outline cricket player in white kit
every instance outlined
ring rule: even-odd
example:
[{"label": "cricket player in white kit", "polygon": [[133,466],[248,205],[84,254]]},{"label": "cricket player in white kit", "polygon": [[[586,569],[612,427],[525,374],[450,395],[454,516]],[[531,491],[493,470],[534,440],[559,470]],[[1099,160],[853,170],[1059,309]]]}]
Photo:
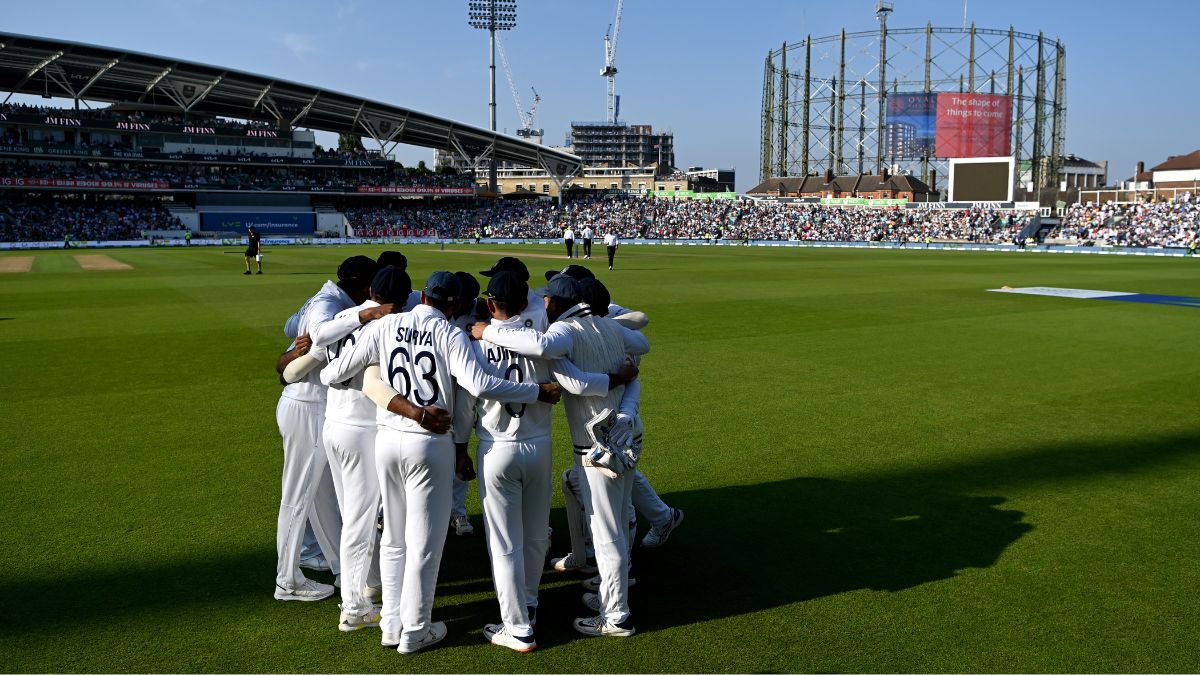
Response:
[{"label": "cricket player in white kit", "polygon": [[[339,630],[347,632],[379,624],[379,613],[367,591],[368,587],[377,591],[380,586],[376,525],[380,499],[375,463],[376,405],[363,394],[363,373],[348,380],[330,383],[327,396],[326,417],[322,435],[342,515],[342,529],[339,555],[342,567]],[[403,270],[388,266],[378,272],[372,282],[369,301],[338,313],[330,323],[352,317],[354,321],[345,323],[350,332],[331,345],[313,350],[308,357],[292,361],[283,376],[290,381],[303,368],[326,364],[337,359],[343,350],[355,342],[363,327],[358,321],[360,312],[382,306],[396,307],[392,300],[403,302],[411,290],[411,281]]]},{"label": "cricket player in white kit", "polygon": [[[640,513],[649,521],[651,528],[642,540],[642,546],[651,549],[665,544],[670,535],[683,521],[684,513],[681,509],[668,506],[661,498],[641,470],[636,470],[632,501],[636,511]],[[635,313],[625,307],[612,303],[610,294],[606,286],[594,277],[579,280],[583,300],[592,308],[594,313],[612,318],[622,317],[633,318]],[[626,413],[637,417],[640,413],[640,380],[627,389],[621,404]],[[616,319],[625,326],[643,325],[648,321],[640,312],[635,315],[641,320],[634,322]],[[584,583],[591,590],[593,579]]]},{"label": "cricket player in white kit", "polygon": [[[551,278],[545,289],[547,315],[553,323],[543,336],[489,325],[483,332],[482,339],[525,354],[546,357],[567,356],[584,371],[615,371],[628,356],[647,353],[650,345],[643,335],[626,329],[610,319],[593,316],[589,307],[582,301],[578,283],[566,274]],[[632,514],[631,496],[634,472],[628,471],[612,476],[582,460],[577,450],[575,459],[583,464],[583,498],[592,534],[601,582],[599,586],[599,616],[575,619],[574,628],[585,635],[626,637],[634,634],[628,600],[629,539],[628,524]],[[625,388],[617,386],[605,398],[566,397],[565,405],[573,443],[578,448],[592,446],[586,425],[602,410],[617,411]],[[632,429],[639,436],[641,429]]]},{"label": "cricket player in white kit", "polygon": [[[536,609],[542,568],[550,542],[547,538],[552,489],[551,406],[541,403],[518,406],[477,399],[460,391],[455,414],[455,442],[465,443],[477,418],[479,440],[477,455],[481,498],[484,506],[485,528],[502,623],[485,625],[483,634],[490,642],[525,653],[536,648],[530,613]],[[474,342],[472,346],[488,373],[514,381],[544,381],[552,376],[566,391],[578,396],[605,396],[611,388],[623,385],[637,375],[631,363],[612,375],[585,374],[564,358],[548,362],[523,356],[486,342]],[[488,287],[488,306],[493,325],[516,331],[527,331],[521,313],[527,304],[528,286],[515,272],[502,271],[493,276]]]},{"label": "cricket player in white kit", "polygon": [[[479,298],[480,288],[479,282],[469,272],[460,271],[453,273],[459,280],[463,290],[462,296],[448,319],[452,325],[467,332],[474,323],[486,317],[486,307],[482,308],[483,316],[477,314],[483,301]],[[458,536],[468,536],[474,534],[474,528],[470,521],[466,509],[466,500],[471,483],[455,475],[453,482],[453,498],[450,525]]]},{"label": "cricket player in white kit", "polygon": [[[325,414],[326,388],[314,372],[297,381],[286,385],[277,406],[277,421],[284,447],[281,499],[277,525],[277,566],[275,598],[281,600],[319,601],[333,594],[335,587],[307,579],[299,569],[299,560],[306,520],[310,520],[316,537],[334,573],[339,574],[340,520],[336,494],[321,437]],[[361,255],[346,259],[338,268],[338,283],[329,282],[301,308],[296,326],[298,334],[310,334],[315,347],[317,335],[330,342],[325,326],[335,314],[364,300],[375,271],[375,262]]]},{"label": "cricket player in white kit", "polygon": [[[400,653],[412,653],[442,640],[448,632],[443,622],[431,622],[431,611],[450,510],[455,451],[451,436],[432,434],[415,422],[380,410],[377,419],[376,462],[384,513],[384,531],[381,544],[381,573],[383,585],[382,640],[385,646],[395,645]],[[435,272],[426,282],[421,305],[406,313],[388,315],[364,329],[356,342],[320,373],[323,382],[336,382],[352,377],[373,363],[379,363],[384,381],[417,406],[434,405],[445,410],[455,409],[455,383],[473,395],[518,404],[557,399],[557,385],[509,382],[486,374],[475,359],[466,334],[448,324],[444,313],[458,300],[462,286],[450,272]]]}]

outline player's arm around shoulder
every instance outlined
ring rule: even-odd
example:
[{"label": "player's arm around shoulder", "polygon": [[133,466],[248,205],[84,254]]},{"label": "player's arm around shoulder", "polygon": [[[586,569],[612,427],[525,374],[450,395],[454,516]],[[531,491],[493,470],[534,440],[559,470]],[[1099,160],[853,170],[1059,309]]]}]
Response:
[{"label": "player's arm around shoulder", "polygon": [[522,326],[487,326],[480,334],[482,339],[522,355],[544,359],[559,358],[567,355],[573,343],[572,337],[567,327],[556,323],[544,333]]},{"label": "player's arm around shoulder", "polygon": [[558,385],[511,382],[495,376],[485,371],[484,362],[472,348],[466,334],[461,331],[454,331],[448,336],[447,353],[451,373],[462,388],[478,398],[486,398],[503,402],[530,403],[540,399],[546,402],[558,402]]},{"label": "player's arm around shoulder", "polygon": [[648,339],[642,332],[627,327],[620,322],[610,319],[606,319],[614,322],[620,327],[623,343],[626,353],[632,356],[639,356],[649,353],[650,349],[650,344]]},{"label": "player's arm around shoulder", "polygon": [[592,373],[583,371],[568,359],[556,359],[547,363],[555,380],[566,392],[580,396],[603,396],[610,390],[628,383],[636,379],[639,373],[637,366],[627,359],[615,373]]},{"label": "player's arm around shoulder", "polygon": [[381,346],[386,321],[374,321],[363,328],[357,340],[345,347],[339,356],[321,371],[320,380],[326,385],[352,378],[371,364],[382,361]]}]

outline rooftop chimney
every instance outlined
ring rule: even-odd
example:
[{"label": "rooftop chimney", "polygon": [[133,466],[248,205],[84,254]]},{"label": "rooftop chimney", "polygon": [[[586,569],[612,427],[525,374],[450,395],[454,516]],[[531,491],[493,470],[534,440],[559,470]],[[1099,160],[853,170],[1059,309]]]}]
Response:
[{"label": "rooftop chimney", "polygon": [[826,170],[825,175],[825,183],[832,183],[834,179],[834,173],[831,168]]}]

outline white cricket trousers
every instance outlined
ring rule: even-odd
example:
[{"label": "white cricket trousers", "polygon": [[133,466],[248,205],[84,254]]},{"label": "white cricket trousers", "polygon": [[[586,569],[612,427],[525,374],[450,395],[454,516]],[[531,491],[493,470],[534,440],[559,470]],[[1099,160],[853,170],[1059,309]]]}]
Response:
[{"label": "white cricket trousers", "polygon": [[648,480],[640,470],[636,470],[632,499],[635,509],[647,519],[652,527],[665,527],[672,521],[672,510],[659,496]]},{"label": "white cricket trousers", "polygon": [[607,477],[597,468],[584,466],[581,486],[595,553],[596,562],[601,580],[599,592],[603,615],[608,623],[621,623],[629,618],[628,589],[630,542],[629,521],[635,517],[632,505],[632,493],[635,480],[633,471],[627,471],[614,478]]},{"label": "white cricket trousers", "polygon": [[340,573],[339,551],[341,522],[338,510],[336,493],[320,434],[324,418],[324,402],[307,402],[281,395],[277,407],[277,422],[284,446],[281,500],[277,526],[277,572],[276,585],[289,591],[304,581],[304,575],[298,567],[306,520],[311,523],[314,534],[334,573]]},{"label": "white cricket trousers", "polygon": [[380,426],[376,440],[376,464],[384,514],[384,529],[380,547],[380,565],[383,593],[381,629],[385,636],[400,633],[400,644],[411,646],[423,639],[429,629],[439,567],[448,530],[447,526],[451,505],[455,450],[451,436],[404,432]]},{"label": "white cricket trousers", "polygon": [[371,608],[372,604],[363,594],[364,586],[379,586],[377,535],[377,518],[380,501],[380,491],[376,469],[375,452],[376,427],[356,426],[326,419],[323,429],[323,439],[341,510],[342,522],[340,545],[342,611],[349,613],[363,612]]},{"label": "white cricket trousers", "polygon": [[470,482],[461,480],[454,476],[453,479],[453,499],[451,513],[451,517],[467,516],[466,503]]},{"label": "white cricket trousers", "polygon": [[521,442],[480,440],[477,452],[479,489],[484,511],[484,523],[495,588],[503,622],[511,635],[528,636],[533,634],[527,611],[527,607],[536,607],[541,575],[549,545],[548,533],[552,486],[552,464],[551,437],[545,437]]}]

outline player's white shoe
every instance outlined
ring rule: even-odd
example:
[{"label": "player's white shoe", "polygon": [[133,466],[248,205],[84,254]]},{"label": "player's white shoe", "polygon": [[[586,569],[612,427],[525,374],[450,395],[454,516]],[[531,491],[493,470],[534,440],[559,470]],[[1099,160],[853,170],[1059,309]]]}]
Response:
[{"label": "player's white shoe", "polygon": [[363,590],[363,595],[365,599],[375,604],[380,604],[382,601],[382,587],[376,587],[366,586]]},{"label": "player's white shoe", "polygon": [[432,622],[427,632],[423,638],[414,644],[406,645],[402,643],[397,646],[397,651],[402,654],[410,654],[414,653],[439,642],[445,638],[448,632],[447,628],[444,622]]},{"label": "player's white shoe", "polygon": [[493,644],[509,648],[520,653],[527,653],[536,649],[537,645],[534,636],[517,636],[511,635],[503,624],[486,624],[483,630],[483,637]]},{"label": "player's white shoe", "polygon": [[467,516],[456,516],[451,519],[451,525],[454,529],[457,536],[466,536],[474,534],[474,528]]},{"label": "player's white shoe", "polygon": [[379,607],[373,607],[369,609],[361,612],[349,613],[345,611],[341,611],[338,629],[343,632],[352,632],[362,628],[378,626],[381,619]]},{"label": "player's white shoe", "polygon": [[[585,590],[593,592],[598,592],[601,581],[601,577],[598,575],[589,578],[583,581],[582,585]],[[632,587],[636,585],[637,581],[635,577],[629,576],[627,586]]]},{"label": "player's white shoe", "polygon": [[684,512],[680,509],[676,508],[672,508],[672,516],[670,521],[665,526],[659,527],[652,527],[642,540],[642,547],[653,548],[663,545],[667,540],[670,535],[682,522],[684,518]]},{"label": "player's white shoe", "polygon": [[323,554],[317,553],[316,555],[306,558],[301,558],[299,562],[299,567],[315,571],[331,571],[331,566]]},{"label": "player's white shoe", "polygon": [[573,623],[574,629],[585,635],[594,636],[628,637],[634,635],[636,631],[630,619],[620,624],[609,623],[602,615],[592,617],[575,619]]},{"label": "player's white shoe", "polygon": [[552,568],[558,572],[577,571],[587,574],[595,574],[599,571],[595,565],[589,564],[586,561],[582,564],[576,561],[574,554],[572,552],[561,558],[554,558],[551,560]]},{"label": "player's white shoe", "polygon": [[314,581],[306,578],[303,583],[291,589],[283,588],[277,584],[274,594],[275,599],[283,601],[318,601],[332,596],[336,590],[333,586]]}]

